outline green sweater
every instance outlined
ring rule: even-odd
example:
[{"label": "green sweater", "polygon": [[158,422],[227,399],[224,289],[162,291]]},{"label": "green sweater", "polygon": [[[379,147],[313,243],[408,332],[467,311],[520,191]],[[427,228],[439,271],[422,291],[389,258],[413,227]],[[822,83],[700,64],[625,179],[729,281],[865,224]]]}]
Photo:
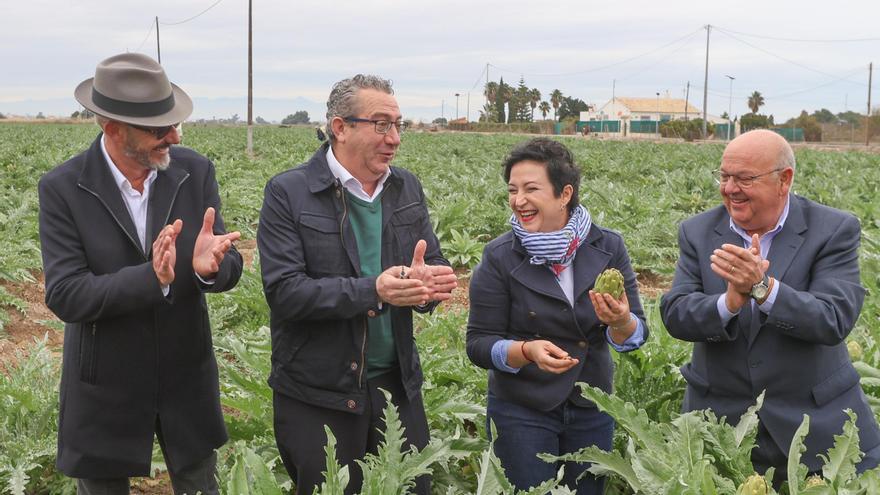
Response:
[{"label": "green sweater", "polygon": [[[367,277],[376,277],[382,272],[381,257],[382,208],[381,195],[370,202],[357,198],[346,191],[346,196],[350,206],[349,219],[356,239],[362,276]],[[398,363],[391,320],[390,311],[383,311],[375,317],[368,319],[367,368],[367,376],[368,380],[391,370]]]}]

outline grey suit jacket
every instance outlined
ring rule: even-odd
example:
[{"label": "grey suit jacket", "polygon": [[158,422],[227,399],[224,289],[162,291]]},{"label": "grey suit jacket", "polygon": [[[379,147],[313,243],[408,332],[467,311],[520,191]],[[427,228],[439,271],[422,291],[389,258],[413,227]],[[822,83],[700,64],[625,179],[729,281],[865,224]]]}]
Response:
[{"label": "grey suit jacket", "polygon": [[717,299],[726,289],[726,283],[710,269],[710,254],[724,243],[742,245],[742,239],[729,229],[729,216],[723,205],[682,222],[679,232],[680,257],[671,290],[661,298],[662,318],[671,336],[694,343],[692,361],[680,369],[688,384],[682,409],[686,411],[710,408],[734,424],[763,390],[767,390],[759,417],[776,443],[787,454],[794,433],[807,413],[810,417],[810,431],[802,461],[811,470],[820,469],[821,461],[815,454],[826,452],[848,418],[843,411],[848,408],[856,413],[863,452],[880,445],[880,431],[859,384],[859,376],[850,362],[844,341],[858,318],[866,292],[860,284],[858,257],[861,226],[854,216],[791,194],[788,217],[781,232],[774,238],[768,255],[769,273],[780,286],[771,314],[758,314],[759,321],[752,324],[752,310],[748,304],[723,328],[716,306]]}]

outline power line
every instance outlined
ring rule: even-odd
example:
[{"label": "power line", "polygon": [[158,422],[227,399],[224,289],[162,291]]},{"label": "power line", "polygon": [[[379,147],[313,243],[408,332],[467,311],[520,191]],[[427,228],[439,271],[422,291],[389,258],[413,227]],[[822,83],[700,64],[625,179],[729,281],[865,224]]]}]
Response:
[{"label": "power line", "polygon": [[[786,58],[759,47],[751,43],[741,39],[729,33],[730,32],[721,31],[724,35],[729,37],[732,39],[764,53],[778,59],[788,63],[802,68],[806,70],[820,74],[825,76],[834,78],[838,76],[812,68],[798,62]],[[864,85],[865,84],[854,81],[847,81],[856,84]]]},{"label": "power line", "polygon": [[864,38],[842,39],[801,39],[776,37],[740,32],[719,27],[713,25],[713,27],[719,30],[744,36],[778,41],[797,42],[822,43],[839,43],[862,42],[867,42],[880,41],[880,38]]},{"label": "power line", "polygon": [[484,66],[479,75],[473,86],[471,87],[471,91],[472,91],[477,88],[477,87],[482,81],[484,75],[487,70],[487,66]]},{"label": "power line", "polygon": [[[641,69],[620,78],[615,79],[619,82],[628,80],[649,70],[661,64],[669,62],[666,58],[662,58],[653,63],[646,66]],[[686,43],[682,43],[681,45],[670,52],[667,56],[670,56],[680,51],[689,45]]]},{"label": "power line", "polygon": [[146,42],[149,38],[152,33],[155,26],[154,25],[153,21],[151,21],[150,24],[150,28],[147,34],[144,38],[142,42],[140,44],[137,49],[134,50],[134,52],[140,52],[141,49]]},{"label": "power line", "polygon": [[164,22],[160,22],[161,25],[169,26],[173,26],[183,24],[193,20],[199,17],[207,12],[223,1],[224,0],[217,0],[216,2],[204,10],[197,14],[189,18],[176,22],[170,22],[172,23]]},{"label": "power line", "polygon": [[683,40],[692,37],[703,30],[702,27],[686,35],[676,39],[655,49],[649,51],[621,61],[589,69],[574,72],[562,73],[532,73],[500,67],[490,63],[491,66],[501,71],[506,72],[520,74],[521,76],[540,77],[558,77],[578,75],[599,71],[627,63],[651,54],[655,53]]}]

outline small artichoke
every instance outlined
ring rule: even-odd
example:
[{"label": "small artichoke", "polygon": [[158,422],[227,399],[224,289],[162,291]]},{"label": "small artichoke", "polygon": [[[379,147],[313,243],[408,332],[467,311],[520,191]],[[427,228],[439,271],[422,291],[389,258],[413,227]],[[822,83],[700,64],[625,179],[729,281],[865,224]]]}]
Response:
[{"label": "small artichoke", "polygon": [[758,474],[753,474],[752,476],[748,477],[738,489],[737,491],[737,495],[767,495],[769,488],[767,482],[764,477]]},{"label": "small artichoke", "polygon": [[603,271],[596,279],[593,291],[600,294],[610,294],[613,298],[618,299],[620,298],[624,290],[624,280],[620,271],[614,268]]},{"label": "small artichoke", "polygon": [[806,481],[805,488],[809,488],[823,486],[827,486],[827,484],[822,477],[817,475],[813,475],[808,477]]},{"label": "small artichoke", "polygon": [[850,357],[852,361],[861,361],[863,357],[863,351],[861,345],[856,341],[851,340],[847,344],[847,349],[849,353]]}]

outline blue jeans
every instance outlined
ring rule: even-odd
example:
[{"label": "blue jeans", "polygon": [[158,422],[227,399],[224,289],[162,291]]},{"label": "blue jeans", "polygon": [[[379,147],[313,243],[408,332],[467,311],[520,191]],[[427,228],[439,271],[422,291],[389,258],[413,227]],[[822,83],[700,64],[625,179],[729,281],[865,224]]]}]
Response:
[{"label": "blue jeans", "polygon": [[[550,411],[543,412],[500,399],[490,392],[487,407],[487,431],[491,432],[488,421],[493,421],[498,432],[494,444],[494,450],[501,462],[507,477],[518,490],[526,490],[556,476],[561,463],[547,463],[537,457],[538,452],[558,455],[575,452],[585,447],[594,445],[604,450],[610,450],[612,446],[614,423],[610,416],[594,408],[577,407],[567,401]],[[587,471],[578,482],[577,477],[586,471],[590,463],[565,462],[563,484],[572,489],[577,489],[578,495],[602,495],[604,487],[604,479],[595,477]]]}]

